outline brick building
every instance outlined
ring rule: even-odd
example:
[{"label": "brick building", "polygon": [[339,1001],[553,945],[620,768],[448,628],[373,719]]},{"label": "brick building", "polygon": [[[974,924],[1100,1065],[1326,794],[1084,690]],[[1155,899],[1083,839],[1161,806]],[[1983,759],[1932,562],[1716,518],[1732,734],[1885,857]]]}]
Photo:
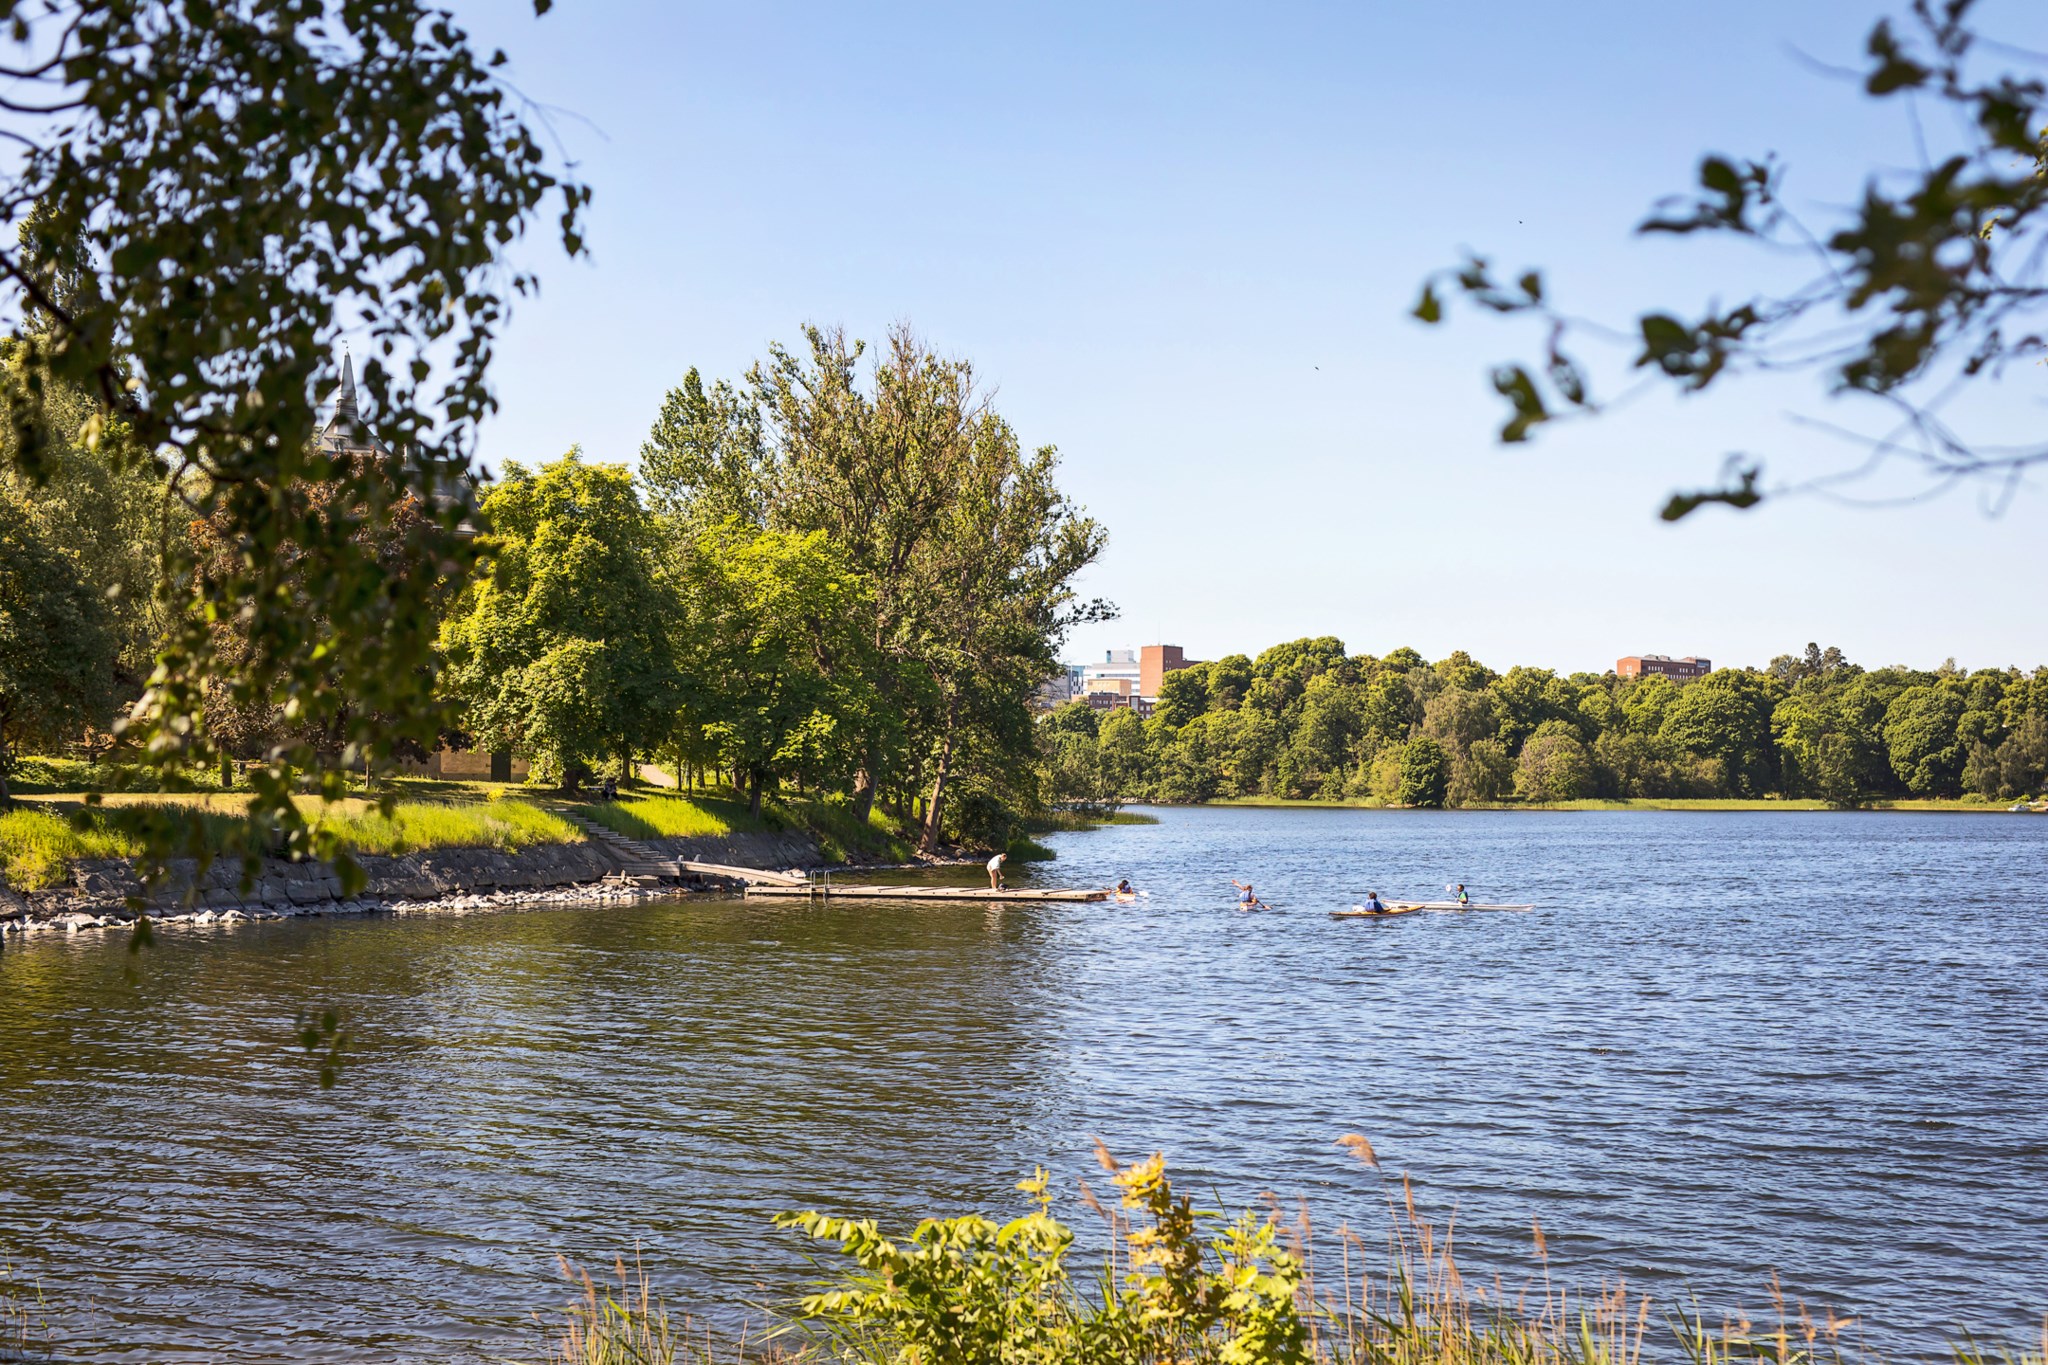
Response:
[{"label": "brick building", "polygon": [[1679,682],[1694,680],[1711,672],[1711,660],[1691,656],[1675,659],[1669,656],[1652,654],[1640,656],[1628,656],[1618,659],[1615,671],[1621,678],[1634,678],[1646,676],[1663,676]]},{"label": "brick building", "polygon": [[1185,668],[1187,664],[1182,647],[1171,645],[1147,645],[1139,651],[1139,672],[1138,695],[1153,700],[1160,695],[1163,679],[1166,674]]}]

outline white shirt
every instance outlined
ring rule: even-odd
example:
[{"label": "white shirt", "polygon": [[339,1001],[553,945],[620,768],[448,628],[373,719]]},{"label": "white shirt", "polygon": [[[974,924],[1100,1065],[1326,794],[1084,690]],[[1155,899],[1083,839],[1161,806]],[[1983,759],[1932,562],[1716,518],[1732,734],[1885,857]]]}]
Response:
[{"label": "white shirt", "polygon": [[989,859],[986,865],[987,869],[992,872],[998,871],[1005,860],[1007,854],[999,853]]}]

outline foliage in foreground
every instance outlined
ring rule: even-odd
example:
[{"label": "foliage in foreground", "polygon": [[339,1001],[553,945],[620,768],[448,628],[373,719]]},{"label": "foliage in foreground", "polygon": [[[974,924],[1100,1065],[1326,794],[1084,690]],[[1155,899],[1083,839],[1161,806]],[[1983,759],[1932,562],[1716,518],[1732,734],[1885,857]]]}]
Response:
[{"label": "foliage in foreground", "polygon": [[[1706,155],[1699,162],[1696,191],[1661,202],[1637,232],[1755,246],[1762,260],[1807,260],[1811,273],[1794,287],[1717,288],[1705,304],[1643,311],[1625,331],[1609,331],[1579,320],[1548,291],[1541,270],[1511,276],[1477,254],[1426,282],[1414,316],[1433,324],[1445,316],[1439,286],[1486,312],[1536,322],[1545,338],[1540,360],[1495,367],[1490,383],[1510,409],[1500,440],[1517,443],[1556,419],[1596,417],[1651,383],[1691,396],[1761,372],[1810,376],[1832,398],[1862,398],[1863,421],[1809,420],[1803,425],[1865,449],[1862,465],[1796,487],[1809,493],[1898,464],[1919,473],[1928,492],[1979,479],[2000,505],[2014,496],[2028,470],[2048,461],[2048,444],[1993,438],[1973,400],[2015,369],[2039,363],[2048,293],[2044,229],[2048,222],[2048,85],[2037,44],[2004,40],[1977,16],[1975,0],[1916,0],[1870,28],[1860,55],[1841,65],[1866,95],[1907,109],[1912,144],[1870,166],[1860,196],[1825,210],[1826,221],[1802,221],[1784,164],[1775,156]],[[1662,515],[1675,521],[1708,503],[1749,509],[1765,497],[1760,459],[1731,452],[1718,487],[1671,496]],[[1603,333],[1619,338],[1639,381],[1602,400],[1578,345]]]},{"label": "foliage in foreground", "polygon": [[[1713,1324],[1694,1303],[1660,1310],[1621,1282],[1585,1297],[1541,1283],[1521,1293],[1467,1284],[1452,1254],[1452,1237],[1419,1215],[1407,1183],[1388,1187],[1386,1250],[1377,1255],[1347,1226],[1336,1229],[1334,1248],[1321,1247],[1309,1217],[1202,1212],[1171,1188],[1161,1155],[1126,1167],[1097,1148],[1121,1198],[1107,1207],[1082,1184],[1082,1199],[1107,1225],[1109,1246],[1094,1271],[1077,1275],[1072,1265],[1077,1235],[1051,1215],[1048,1178],[1042,1170],[1018,1186],[1035,1202],[1034,1211],[1002,1225],[979,1215],[922,1221],[906,1240],[883,1237],[874,1222],[808,1213],[786,1214],[776,1222],[837,1246],[853,1265],[800,1300],[763,1346],[729,1345],[727,1358],[866,1365],[1608,1365],[1682,1359],[1690,1365],[1827,1365],[1872,1358],[1845,1338],[1854,1321],[1786,1300],[1773,1282],[1769,1326],[1738,1313]],[[617,1293],[564,1266],[583,1294],[568,1307],[548,1365],[604,1365],[722,1358],[708,1337],[699,1345],[674,1328],[643,1274],[631,1280],[620,1263]],[[2048,1336],[2039,1351],[1956,1348],[1957,1365],[2048,1365]],[[1338,1140],[1368,1165],[1378,1165],[1368,1141],[1355,1133]],[[1533,1229],[1538,1260],[1546,1253],[1541,1225]]]},{"label": "foliage in foreground", "polygon": [[[495,406],[485,375],[512,300],[534,284],[501,256],[552,199],[566,251],[578,253],[585,188],[558,177],[518,98],[446,13],[414,0],[359,4],[73,0],[8,6],[13,153],[0,173],[0,208],[23,229],[19,248],[0,247],[2,468],[31,491],[49,487],[53,471],[83,456],[115,478],[147,468],[176,519],[213,524],[231,551],[203,567],[178,536],[164,536],[154,587],[164,632],[148,653],[155,666],[119,727],[143,761],[168,772],[215,765],[222,753],[207,703],[222,692],[239,707],[281,706],[296,731],[250,775],[263,816],[249,831],[322,856],[343,851],[316,835],[293,799],[297,774],[323,765],[307,734],[323,735],[345,769],[387,758],[395,741],[433,742],[433,602],[473,559],[461,489],[480,423]],[[0,565],[0,590],[23,638],[64,644],[69,619],[106,644],[35,670],[0,668],[10,714],[35,701],[34,731],[105,721],[104,666],[134,652],[76,582],[92,565],[0,530],[0,559],[42,569],[31,578]],[[332,388],[343,335],[357,342],[367,418],[394,458],[346,459],[315,443],[325,421],[314,396]],[[150,832],[154,855],[189,847],[202,831],[167,821]],[[215,626],[232,614],[248,649],[229,655]],[[418,512],[411,534],[383,537],[405,505]]]}]

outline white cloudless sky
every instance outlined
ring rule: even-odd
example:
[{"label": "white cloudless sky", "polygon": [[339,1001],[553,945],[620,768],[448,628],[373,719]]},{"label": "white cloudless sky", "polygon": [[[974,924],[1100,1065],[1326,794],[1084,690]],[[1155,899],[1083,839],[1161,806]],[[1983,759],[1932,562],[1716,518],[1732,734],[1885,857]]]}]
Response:
[{"label": "white cloudless sky", "polygon": [[[1066,657],[1164,640],[1206,659],[1305,635],[1337,634],[1354,651],[1466,649],[1489,664],[1604,670],[1622,653],[1659,652],[1754,664],[1817,639],[1867,663],[2048,663],[2041,574],[2048,501],[2037,479],[1996,517],[1976,492],[1874,511],[1804,496],[1666,525],[1655,512],[1672,489],[1709,483],[1731,450],[1763,455],[1776,482],[1851,464],[1859,454],[1791,418],[1858,416],[1811,383],[1757,382],[1699,401],[1656,396],[1606,420],[1503,449],[1487,366],[1537,354],[1538,337],[1467,313],[1431,330],[1407,317],[1422,277],[1474,247],[1508,268],[1545,266],[1554,295],[1605,321],[1739,295],[1785,269],[1721,247],[1637,238],[1630,230],[1659,196],[1686,188],[1702,151],[1775,152],[1790,165],[1792,202],[1818,222],[1854,197],[1869,170],[1914,159],[1904,111],[1867,100],[1805,59],[1852,63],[1880,7],[1865,3],[1514,3],[859,5],[564,0],[539,21],[525,2],[458,5],[479,44],[505,48],[516,88],[548,110],[559,142],[594,189],[587,260],[565,261],[542,232],[521,251],[545,288],[515,313],[492,373],[503,409],[486,430],[486,462],[542,462],[579,443],[592,460],[632,462],[665,394],[691,366],[727,378],[811,320],[877,340],[898,319],[974,364],[1025,443],[1061,449],[1064,487],[1110,530],[1109,549],[1081,586],[1121,607],[1121,620],[1076,631]],[[1980,416],[2000,438],[2039,428],[2048,372],[2022,366]],[[2012,38],[2048,46],[2048,15],[2011,0],[1983,14]]]}]

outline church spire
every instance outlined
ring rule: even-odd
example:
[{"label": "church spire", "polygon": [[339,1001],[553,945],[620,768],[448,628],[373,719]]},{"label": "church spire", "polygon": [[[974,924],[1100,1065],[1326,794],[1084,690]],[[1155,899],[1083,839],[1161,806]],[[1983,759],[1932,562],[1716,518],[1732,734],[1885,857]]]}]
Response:
[{"label": "church spire", "polygon": [[332,400],[334,420],[344,419],[352,430],[359,420],[356,390],[351,357],[345,345],[344,352],[344,364],[340,382]]}]

